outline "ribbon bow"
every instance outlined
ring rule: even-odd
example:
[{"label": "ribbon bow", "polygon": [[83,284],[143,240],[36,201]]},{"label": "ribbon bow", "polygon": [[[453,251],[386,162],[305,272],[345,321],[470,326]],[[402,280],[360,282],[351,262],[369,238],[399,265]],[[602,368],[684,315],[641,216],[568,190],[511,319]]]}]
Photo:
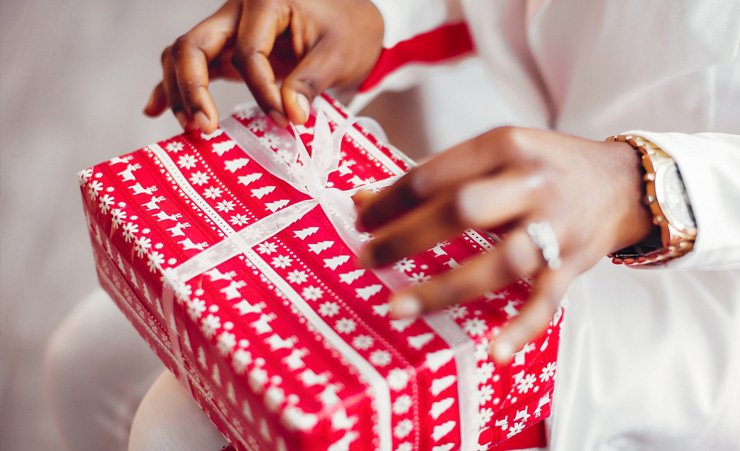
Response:
[{"label": "ribbon bow", "polygon": [[[354,225],[356,217],[352,196],[361,189],[377,189],[391,185],[398,177],[392,177],[348,190],[342,190],[327,186],[329,175],[338,169],[343,137],[354,124],[361,120],[380,130],[376,122],[368,118],[353,118],[342,123],[332,134],[325,113],[318,111],[314,128],[313,153],[309,154],[296,128],[291,125],[294,137],[287,146],[288,158],[283,158],[266,145],[255,135],[232,117],[226,119],[220,124],[225,133],[256,162],[273,175],[311,198],[288,206],[269,216],[263,218],[196,255],[184,263],[165,271],[165,280],[177,293],[182,293],[186,282],[273,236],[302,217],[319,204],[341,238],[354,254],[359,254],[363,242],[369,240],[369,235],[358,231]],[[393,280],[392,285],[398,289],[399,282]],[[378,131],[379,136],[383,136],[382,131]]]}]

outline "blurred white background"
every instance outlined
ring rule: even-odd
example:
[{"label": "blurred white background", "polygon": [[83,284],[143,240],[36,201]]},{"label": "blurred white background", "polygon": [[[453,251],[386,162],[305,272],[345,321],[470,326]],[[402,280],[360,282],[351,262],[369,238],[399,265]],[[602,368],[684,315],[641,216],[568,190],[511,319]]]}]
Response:
[{"label": "blurred white background", "polygon": [[[111,1],[77,0],[1,0],[0,5],[0,224],[0,450],[59,450],[59,439],[44,398],[42,365],[44,346],[51,333],[78,301],[97,284],[86,228],[84,223],[76,175],[82,169],[180,132],[176,120],[168,114],[154,121],[140,114],[153,86],[160,80],[160,50],[220,6],[221,1],[143,0]],[[393,144],[415,157],[486,129],[495,117],[497,122],[508,121],[508,115],[495,100],[495,96],[485,84],[485,73],[477,64],[468,64],[460,70],[440,74],[422,89],[379,98],[364,113],[379,116]],[[250,97],[241,84],[214,84],[212,89],[222,115]],[[412,112],[444,107],[442,114],[422,116]],[[448,108],[450,101],[440,103],[423,92],[442,94],[433,97],[453,100],[458,110]]]}]

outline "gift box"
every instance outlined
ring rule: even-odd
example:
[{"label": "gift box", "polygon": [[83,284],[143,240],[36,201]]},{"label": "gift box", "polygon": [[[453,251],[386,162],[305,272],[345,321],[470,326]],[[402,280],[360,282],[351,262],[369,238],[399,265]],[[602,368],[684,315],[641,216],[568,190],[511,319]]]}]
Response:
[{"label": "gift box", "polygon": [[243,107],[210,136],[195,132],[180,135],[87,169],[80,174],[81,191],[100,282],[135,327],[237,450],[356,450],[474,450],[491,448],[546,418],[550,412],[562,311],[557,312],[544,334],[518,352],[509,366],[498,366],[488,357],[488,345],[502,324],[517,314],[529,291],[527,280],[520,280],[499,292],[416,319],[394,319],[389,316],[388,294],[402,285],[422,283],[433,275],[455,267],[477,253],[495,251],[495,241],[483,232],[472,230],[385,269],[373,271],[360,266],[355,255],[370,236],[354,230],[351,195],[361,188],[381,190],[414,165],[408,158],[388,144],[376,127],[353,118],[334,100],[324,95],[316,99],[308,124],[289,130],[280,130],[256,107]]}]

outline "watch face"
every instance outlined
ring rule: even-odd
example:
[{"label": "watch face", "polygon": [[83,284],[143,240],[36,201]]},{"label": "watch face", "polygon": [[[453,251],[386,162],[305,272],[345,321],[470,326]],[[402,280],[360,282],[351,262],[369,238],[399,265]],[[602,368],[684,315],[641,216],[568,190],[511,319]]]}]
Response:
[{"label": "watch face", "polygon": [[669,223],[680,230],[688,230],[696,227],[696,225],[684,184],[678,170],[677,165],[673,164],[666,168],[661,174],[656,174],[655,186],[657,199],[659,204]]}]

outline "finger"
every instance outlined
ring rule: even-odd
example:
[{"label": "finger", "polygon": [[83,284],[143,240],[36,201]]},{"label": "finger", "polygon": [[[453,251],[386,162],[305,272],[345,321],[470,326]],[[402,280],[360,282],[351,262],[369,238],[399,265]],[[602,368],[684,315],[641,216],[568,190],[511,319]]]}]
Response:
[{"label": "finger", "polygon": [[358,215],[358,228],[365,231],[372,231],[438,193],[448,191],[466,181],[498,170],[516,156],[517,132],[510,128],[499,128],[458,145],[410,171],[396,183],[378,195],[376,199],[366,205]]},{"label": "finger", "polygon": [[276,82],[275,75],[268,59],[274,45],[276,37],[286,30],[289,23],[289,18],[283,17],[275,6],[266,1],[253,1],[243,7],[232,61],[234,66],[244,79],[258,104],[278,125],[283,127],[288,125],[281,99],[281,94]]},{"label": "finger", "polygon": [[209,63],[217,58],[236,31],[236,26],[239,15],[239,6],[233,2],[227,2],[221,9],[175,41],[170,52],[180,97],[183,107],[201,130],[205,133],[212,133],[216,129],[218,122],[218,114],[213,100],[208,90],[209,80]]},{"label": "finger", "polygon": [[155,117],[160,115],[166,110],[168,106],[163,84],[161,81],[154,89],[149,99],[147,104],[144,109],[145,114],[151,117]]},{"label": "finger", "polygon": [[509,235],[502,244],[489,253],[471,258],[458,269],[438,275],[424,284],[401,291],[392,297],[390,301],[392,315],[399,318],[415,316],[423,312],[436,311],[457,303],[468,302],[488,291],[497,291],[508,285],[521,276],[535,273],[543,267],[539,253],[523,230],[517,229]]},{"label": "finger", "polygon": [[342,68],[342,59],[338,51],[338,47],[331,37],[325,36],[308,52],[295,69],[286,78],[281,89],[283,104],[288,117],[293,123],[301,125],[306,122],[310,114],[310,105],[314,98],[334,84]]},{"label": "finger", "polygon": [[[405,256],[421,251],[450,236],[470,227],[491,228],[512,222],[529,211],[536,200],[536,189],[523,170],[515,169],[463,185],[456,193],[442,194],[375,230],[375,239],[364,249],[361,260],[370,266],[383,266]],[[376,198],[367,199],[361,208],[367,211],[367,204],[374,204]]]},{"label": "finger", "polygon": [[567,289],[569,284],[575,276],[570,270],[563,268],[556,271],[544,270],[535,278],[531,295],[522,308],[519,315],[506,325],[498,336],[494,339],[491,349],[491,355],[498,364],[506,364],[512,359],[514,352],[523,348],[526,343],[534,339],[545,330],[550,320]]},{"label": "finger", "polygon": [[186,129],[190,119],[182,104],[171,54],[171,47],[167,47],[163,52],[162,56],[163,78],[162,85],[169,107],[177,119],[183,129]]}]

